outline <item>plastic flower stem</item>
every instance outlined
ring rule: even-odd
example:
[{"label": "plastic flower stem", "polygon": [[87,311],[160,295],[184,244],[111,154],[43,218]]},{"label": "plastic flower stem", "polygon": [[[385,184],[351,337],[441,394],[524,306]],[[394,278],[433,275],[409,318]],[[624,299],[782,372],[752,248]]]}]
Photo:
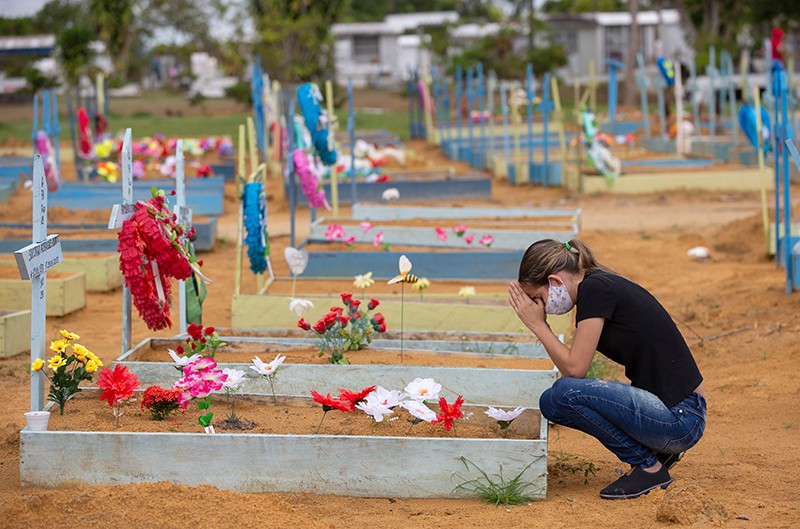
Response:
[{"label": "plastic flower stem", "polygon": [[277,400],[276,399],[274,388],[274,375],[268,375],[267,377],[270,385],[273,398],[273,401]]},{"label": "plastic flower stem", "polygon": [[294,274],[292,274],[292,298],[296,297],[295,296],[296,279],[296,275]]},{"label": "plastic flower stem", "polygon": [[316,431],[317,434],[319,434],[320,429],[327,413],[327,411],[324,411],[323,416],[320,422]]},{"label": "plastic flower stem", "polygon": [[400,363],[403,364],[403,343],[404,345],[403,339],[404,317],[404,282],[401,282],[401,307],[400,330]]}]

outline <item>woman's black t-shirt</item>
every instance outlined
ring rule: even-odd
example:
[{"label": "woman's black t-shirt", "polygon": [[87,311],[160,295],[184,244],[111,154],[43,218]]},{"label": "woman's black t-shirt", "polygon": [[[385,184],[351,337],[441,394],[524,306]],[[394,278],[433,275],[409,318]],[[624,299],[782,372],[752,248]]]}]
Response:
[{"label": "woman's black t-shirt", "polygon": [[578,288],[576,304],[576,322],[598,317],[605,319],[597,348],[599,352],[625,367],[625,374],[631,380],[632,386],[644,389],[658,396],[668,408],[676,405],[692,392],[702,381],[702,376],[684,339],[666,310],[647,290],[625,278],[609,272],[595,269],[587,271]]}]

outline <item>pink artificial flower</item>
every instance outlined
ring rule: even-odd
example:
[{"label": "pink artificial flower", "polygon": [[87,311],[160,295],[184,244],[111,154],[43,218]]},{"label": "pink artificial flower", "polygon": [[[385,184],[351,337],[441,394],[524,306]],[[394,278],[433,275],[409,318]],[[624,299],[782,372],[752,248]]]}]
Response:
[{"label": "pink artificial flower", "polygon": [[362,230],[366,232],[372,229],[373,225],[369,222],[366,221],[362,222],[359,225]]},{"label": "pink artificial flower", "polygon": [[488,247],[490,247],[494,241],[494,239],[492,235],[487,234],[480,238],[479,243]]},{"label": "pink artificial flower", "polygon": [[330,224],[327,228],[325,234],[326,239],[333,242],[333,241],[344,238],[346,235],[344,230],[341,225],[335,224]]},{"label": "pink artificial flower", "polygon": [[442,228],[437,228],[439,227],[435,228],[435,229],[437,237],[440,241],[446,241],[447,239],[447,232]]},{"label": "pink artificial flower", "polygon": [[374,247],[379,247],[383,244],[383,240],[384,236],[382,231],[376,233],[373,239],[372,243]]},{"label": "pink artificial flower", "polygon": [[457,225],[452,228],[453,232],[459,237],[462,237],[466,231],[466,226],[462,224],[458,225]]},{"label": "pink artificial flower", "polygon": [[186,365],[183,369],[185,375],[189,375],[193,371],[200,372],[206,370],[215,368],[218,364],[212,358],[208,357],[201,357],[195,361]]},{"label": "pink artificial flower", "polygon": [[343,242],[348,245],[350,245],[354,244],[356,240],[355,236],[348,236]]},{"label": "pink artificial flower", "polygon": [[300,149],[295,149],[292,154],[293,162],[295,166],[295,170],[301,185],[301,190],[307,198],[310,207],[315,208],[323,207],[329,210],[331,209],[326,198],[325,190],[320,184],[319,180],[312,170],[306,154]]},{"label": "pink artificial flower", "polygon": [[472,244],[473,241],[475,236],[474,234],[469,234],[464,237],[464,241],[468,244]]}]

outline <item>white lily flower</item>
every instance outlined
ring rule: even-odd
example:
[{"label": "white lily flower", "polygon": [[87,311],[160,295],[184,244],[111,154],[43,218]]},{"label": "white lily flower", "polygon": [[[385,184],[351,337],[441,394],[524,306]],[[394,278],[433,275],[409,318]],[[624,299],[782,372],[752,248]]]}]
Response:
[{"label": "white lily flower", "polygon": [[356,407],[372,417],[377,422],[382,422],[386,416],[393,414],[393,412],[390,407],[382,404],[374,400],[367,399],[355,405]]},{"label": "white lily flower", "polygon": [[298,316],[302,316],[306,312],[314,307],[314,303],[309,300],[301,298],[290,298],[289,310],[296,312]]},{"label": "white lily flower", "polygon": [[286,358],[285,356],[277,355],[275,359],[267,364],[265,364],[257,355],[252,361],[254,365],[249,368],[264,376],[274,376]]},{"label": "white lily flower", "polygon": [[382,200],[385,201],[398,200],[400,197],[399,189],[395,188],[389,188],[384,190],[382,194]]},{"label": "white lily flower", "polygon": [[509,411],[505,411],[501,409],[492,407],[488,407],[488,408],[485,412],[488,416],[498,421],[510,422],[517,418],[526,409],[521,407],[517,407],[513,410]]},{"label": "white lily flower", "polygon": [[242,383],[244,382],[245,378],[245,372],[240,370],[229,368],[225,368],[221,371],[228,376],[223,383],[223,388],[233,391],[237,390]]},{"label": "white lily flower", "polygon": [[404,401],[407,396],[408,395],[397,390],[388,390],[378,385],[375,390],[368,394],[366,398],[367,401],[371,400],[387,407],[392,408]]},{"label": "white lily flower", "polygon": [[181,366],[185,366],[193,362],[201,357],[199,353],[189,356],[184,356],[182,357],[178,355],[175,350],[169,349],[168,352],[171,357],[176,365]]},{"label": "white lily flower", "polygon": [[436,418],[436,413],[426,406],[422,401],[412,400],[408,400],[401,403],[400,406],[407,410],[410,414],[416,418],[426,422],[430,422]]},{"label": "white lily flower", "polygon": [[372,273],[371,271],[364,274],[355,276],[353,284],[355,288],[364,289],[371,287],[374,283],[374,280],[372,278]]},{"label": "white lily flower", "polygon": [[442,388],[441,384],[436,383],[433,378],[416,378],[405,387],[404,390],[410,398],[416,401],[434,400],[438,398],[438,395]]}]

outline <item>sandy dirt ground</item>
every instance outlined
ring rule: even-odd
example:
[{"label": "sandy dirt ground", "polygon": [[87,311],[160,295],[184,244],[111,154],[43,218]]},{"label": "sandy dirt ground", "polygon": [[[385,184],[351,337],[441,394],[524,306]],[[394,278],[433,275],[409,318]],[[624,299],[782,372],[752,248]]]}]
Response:
[{"label": "sandy dirt ground", "polygon": [[[512,206],[561,206],[582,208],[582,239],[591,245],[602,262],[651,290],[674,316],[693,351],[704,376],[709,409],[708,426],[704,437],[671,472],[676,481],[665,491],[655,491],[637,500],[607,501],[598,498],[598,490],[615,479],[624,466],[591,437],[558,426],[550,429],[548,498],[526,506],[496,507],[474,499],[438,499],[360,498],[303,494],[240,494],[207,486],[191,487],[166,482],[98,487],[79,485],[52,490],[19,486],[19,434],[29,402],[28,354],[0,360],[0,525],[10,528],[41,528],[67,524],[77,527],[281,527],[328,528],[380,526],[385,529],[413,527],[452,527],[643,528],[689,525],[693,527],[766,528],[800,528],[800,479],[797,474],[800,421],[798,366],[800,362],[799,322],[796,316],[798,294],[785,295],[785,272],[766,256],[758,193],[720,193],[676,192],[623,197],[611,195],[579,196],[560,190],[510,187],[498,182],[491,203]],[[47,318],[48,336],[64,327],[83,336],[82,342],[109,364],[120,352],[120,290],[109,293],[88,293],[86,308],[63,318]],[[220,219],[220,239],[213,252],[203,255],[206,273],[215,280],[205,305],[204,322],[221,328],[230,325],[236,226],[236,201],[229,186],[225,216]],[[277,185],[271,183],[270,232],[275,256],[288,244],[288,208]],[[20,191],[2,217],[28,219],[24,205],[30,196]],[[712,257],[703,263],[691,259],[685,252],[696,244],[710,248]],[[134,343],[152,335],[137,318],[133,326]],[[314,288],[336,294],[342,285],[313,282]],[[275,259],[278,275],[287,275],[283,259]],[[301,215],[299,234],[307,230],[307,215]],[[496,307],[510,318],[517,318],[509,307]],[[255,288],[253,279],[245,277],[244,290]],[[503,292],[504,283],[484,287]],[[583,476],[590,463],[597,473]],[[403,464],[388,455],[386,464]],[[156,332],[157,336],[171,336],[175,331]],[[414,147],[426,157],[425,146]]]}]

